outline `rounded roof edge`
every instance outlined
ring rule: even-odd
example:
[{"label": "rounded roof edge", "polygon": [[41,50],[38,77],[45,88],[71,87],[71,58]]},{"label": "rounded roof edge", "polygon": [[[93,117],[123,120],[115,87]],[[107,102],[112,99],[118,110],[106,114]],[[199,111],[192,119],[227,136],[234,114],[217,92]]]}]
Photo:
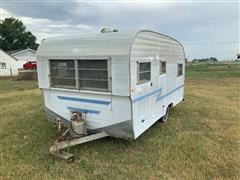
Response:
[{"label": "rounded roof edge", "polygon": [[139,30],[134,37],[134,38],[139,34],[142,32],[148,32],[153,33],[164,36],[171,39],[172,40],[176,41],[178,43],[180,43],[178,44],[182,47],[184,54],[184,58],[185,56],[185,50],[183,44],[179,41],[172,37],[162,33],[151,30],[146,30],[142,29],[144,30]]},{"label": "rounded roof edge", "polygon": [[85,33],[76,35],[58,36],[45,39],[43,42],[49,42],[60,41],[74,39],[86,39],[99,38],[104,39],[104,38],[108,39],[108,37],[112,37],[111,38],[115,37],[115,39],[122,38],[124,39],[133,37],[140,31],[130,31],[128,32],[112,32],[100,33],[102,32],[96,33]]},{"label": "rounded roof edge", "polygon": [[112,55],[123,55],[129,54],[132,44],[137,35],[143,32],[147,32],[157,34],[171,39],[175,41],[181,45],[183,49],[185,56],[185,52],[183,46],[180,42],[173,38],[164,34],[154,31],[150,30],[146,30],[137,30],[126,32],[121,32],[99,33],[89,33],[77,35],[69,36],[62,36],[45,39],[40,45],[37,51],[37,56],[66,56],[64,57],[71,56],[79,56],[98,55],[102,55],[100,56],[107,55],[105,56]]}]

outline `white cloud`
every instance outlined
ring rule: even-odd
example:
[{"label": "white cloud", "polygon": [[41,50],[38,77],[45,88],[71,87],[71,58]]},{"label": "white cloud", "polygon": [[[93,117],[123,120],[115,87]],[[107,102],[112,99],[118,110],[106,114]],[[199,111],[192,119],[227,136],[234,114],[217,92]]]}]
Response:
[{"label": "white cloud", "polygon": [[54,28],[66,28],[71,26],[68,24],[50,24],[49,27]]},{"label": "white cloud", "polygon": [[10,17],[11,15],[11,13],[1,7],[0,8],[0,20],[2,20],[6,18],[6,17]]},{"label": "white cloud", "polygon": [[21,20],[26,27],[27,31],[31,31],[37,38],[37,42],[40,43],[42,39],[44,39],[57,36],[70,35],[75,35],[90,32],[95,32],[100,29],[98,28],[100,27],[96,28],[96,27],[83,24],[71,25],[64,21],[56,21],[44,18],[35,18],[20,16],[18,16],[5,10],[6,9],[1,8],[1,19],[3,19],[7,17],[11,17],[11,16]]},{"label": "white cloud", "polygon": [[117,28],[120,32],[139,29],[151,29],[171,36],[182,42],[186,47],[186,56],[191,59],[193,58],[214,56],[221,59],[226,58],[235,58],[237,49],[239,49],[239,43],[228,45],[224,44],[220,45],[214,44],[201,44],[202,42],[239,41],[239,2],[180,2],[172,1],[168,2],[140,1],[137,0],[133,2],[125,1],[112,2],[108,1],[96,2],[80,2],[76,1],[72,2],[54,2],[44,3],[39,2],[38,4],[28,2],[9,5],[1,11],[4,17],[13,16],[23,21],[29,31],[36,35],[39,43],[44,38],[65,35],[74,35],[84,33],[92,33],[99,32],[102,27]]}]

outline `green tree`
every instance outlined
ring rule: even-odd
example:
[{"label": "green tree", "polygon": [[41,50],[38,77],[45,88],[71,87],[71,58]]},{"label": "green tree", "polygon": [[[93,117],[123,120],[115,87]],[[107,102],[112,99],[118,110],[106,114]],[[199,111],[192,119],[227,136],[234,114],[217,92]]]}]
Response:
[{"label": "green tree", "polygon": [[36,50],[37,49],[38,45],[36,42],[36,38],[31,32],[27,31],[26,32],[26,28],[21,21],[15,18],[11,17],[10,18],[6,18],[0,22],[0,48],[6,51],[11,50],[20,50],[24,49],[29,48]]}]

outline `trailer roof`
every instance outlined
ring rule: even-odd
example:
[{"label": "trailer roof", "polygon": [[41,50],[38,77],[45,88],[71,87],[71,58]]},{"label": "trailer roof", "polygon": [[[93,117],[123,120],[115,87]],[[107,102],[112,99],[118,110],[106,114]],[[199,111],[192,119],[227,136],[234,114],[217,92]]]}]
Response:
[{"label": "trailer roof", "polygon": [[[149,32],[159,34],[155,32],[146,30],[140,30],[142,31],[137,31],[125,33],[121,32],[100,33],[96,34],[85,34],[74,36],[69,36],[50,38],[43,41],[39,47],[37,53],[37,57],[68,57],[70,58],[82,56],[100,56],[123,55],[129,55],[131,46],[133,40],[138,33],[143,32]],[[164,36],[169,39],[175,40],[167,36],[160,34],[160,35]]]}]

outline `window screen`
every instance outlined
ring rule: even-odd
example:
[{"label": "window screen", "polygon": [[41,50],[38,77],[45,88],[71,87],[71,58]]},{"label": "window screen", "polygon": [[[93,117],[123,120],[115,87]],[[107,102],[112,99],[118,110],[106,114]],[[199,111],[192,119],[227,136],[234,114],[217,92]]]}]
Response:
[{"label": "window screen", "polygon": [[179,76],[177,77],[182,76],[183,72],[183,64],[177,64],[177,76]]},{"label": "window screen", "polygon": [[151,80],[151,63],[149,62],[141,62],[139,63],[138,64],[138,84],[146,82]]},{"label": "window screen", "polygon": [[75,79],[75,73],[74,60],[50,60],[50,70],[51,86],[54,87],[71,88],[76,88]]},{"label": "window screen", "polygon": [[166,62],[162,61],[162,63],[160,60],[160,74],[165,74],[166,72]]},{"label": "window screen", "polygon": [[106,91],[109,89],[108,86],[108,65],[107,60],[78,60],[78,73],[79,85],[79,89],[90,90],[102,90]]},{"label": "window screen", "polygon": [[1,63],[1,69],[6,69],[6,63],[5,62],[1,62],[0,65]]}]

